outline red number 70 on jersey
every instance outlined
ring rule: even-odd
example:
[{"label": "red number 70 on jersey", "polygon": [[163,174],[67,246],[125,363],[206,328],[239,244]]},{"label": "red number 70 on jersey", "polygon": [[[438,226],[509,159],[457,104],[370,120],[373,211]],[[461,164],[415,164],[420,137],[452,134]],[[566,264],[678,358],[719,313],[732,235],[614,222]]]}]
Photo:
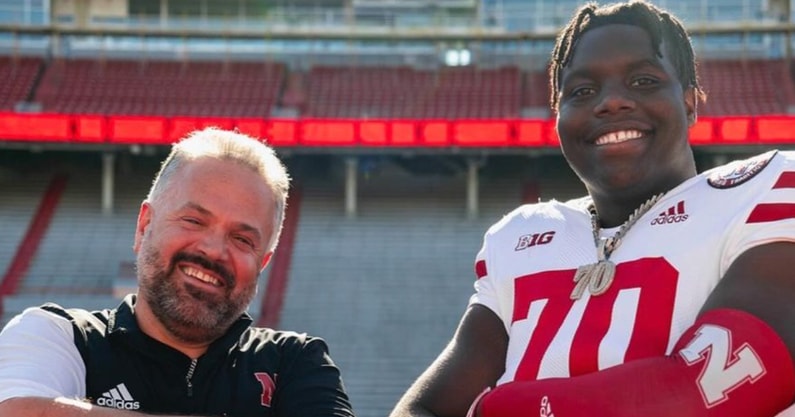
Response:
[{"label": "red number 70 on jersey", "polygon": [[[678,277],[678,272],[663,258],[645,258],[617,265],[616,277],[610,289],[602,295],[573,300],[569,296],[572,289],[575,270],[551,271],[526,276],[515,279],[515,298],[509,348],[504,379],[531,380],[554,376],[574,376],[595,371],[635,359],[666,354],[670,341]],[[727,337],[708,337],[704,331],[718,332],[711,326],[699,333],[689,346],[697,347],[686,360],[690,365],[705,360],[703,373],[697,382],[708,407],[725,401],[728,392],[745,382],[759,377],[763,372],[758,359],[746,345],[733,352]]]},{"label": "red number 70 on jersey", "polygon": [[616,276],[610,289],[602,295],[590,297],[586,296],[577,302],[568,297],[574,287],[573,278],[576,270],[548,271],[515,279],[515,296],[506,374],[515,370],[514,380],[531,380],[552,376],[572,376],[591,372],[638,358],[663,355],[668,348],[678,276],[678,272],[663,258],[645,258],[617,265]]}]

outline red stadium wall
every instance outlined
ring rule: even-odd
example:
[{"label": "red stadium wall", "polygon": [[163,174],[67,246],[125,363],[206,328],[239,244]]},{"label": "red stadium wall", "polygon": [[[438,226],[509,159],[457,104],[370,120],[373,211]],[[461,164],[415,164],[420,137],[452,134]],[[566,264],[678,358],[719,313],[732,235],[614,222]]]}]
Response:
[{"label": "red stadium wall", "polygon": [[[458,119],[454,120],[402,119],[362,120],[346,119],[267,119],[129,116],[74,115],[52,114],[22,114],[0,112],[0,140],[20,142],[44,142],[98,144],[146,144],[169,145],[191,130],[207,126],[234,128],[257,137],[267,138],[273,146],[292,147],[405,147],[418,148],[471,147],[497,148],[558,147],[558,142],[554,129],[554,120]],[[768,145],[795,144],[795,116],[750,116],[702,117],[691,130],[692,145]]]}]

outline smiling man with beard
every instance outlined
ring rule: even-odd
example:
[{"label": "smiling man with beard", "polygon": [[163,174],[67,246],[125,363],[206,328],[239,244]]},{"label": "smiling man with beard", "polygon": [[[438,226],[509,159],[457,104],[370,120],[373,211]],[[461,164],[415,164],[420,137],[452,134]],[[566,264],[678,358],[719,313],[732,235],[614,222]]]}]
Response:
[{"label": "smiling man with beard", "polygon": [[216,416],[353,416],[339,371],[331,359],[324,341],[304,334],[253,327],[246,310],[257,291],[257,279],[273,254],[281,230],[290,178],[271,148],[245,135],[211,128],[196,132],[173,147],[140,209],[134,241],[139,291],[127,297],[116,309],[91,312],[49,304],[27,310],[12,320],[0,335],[0,415],[20,417],[115,417],[149,415]]}]

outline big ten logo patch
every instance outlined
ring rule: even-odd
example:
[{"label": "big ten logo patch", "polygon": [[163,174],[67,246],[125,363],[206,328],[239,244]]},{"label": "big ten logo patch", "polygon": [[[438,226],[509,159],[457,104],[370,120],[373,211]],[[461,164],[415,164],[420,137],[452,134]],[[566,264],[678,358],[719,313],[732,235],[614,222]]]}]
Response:
[{"label": "big ten logo patch", "polygon": [[517,244],[515,248],[515,251],[523,250],[537,245],[541,245],[549,243],[553,240],[556,231],[546,231],[548,232],[528,234],[520,236]]}]

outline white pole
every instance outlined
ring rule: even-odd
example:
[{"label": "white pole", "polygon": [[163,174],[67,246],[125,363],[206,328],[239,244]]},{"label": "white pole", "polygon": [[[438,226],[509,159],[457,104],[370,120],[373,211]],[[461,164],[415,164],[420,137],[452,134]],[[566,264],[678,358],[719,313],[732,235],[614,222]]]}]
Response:
[{"label": "white pole", "polygon": [[357,206],[357,175],[358,159],[355,157],[349,157],[345,159],[346,174],[345,179],[345,213],[347,217],[352,218],[356,216]]},{"label": "white pole", "polygon": [[112,214],[114,209],[113,205],[114,195],[114,182],[115,160],[115,154],[108,152],[103,154],[102,159],[102,212],[104,215],[108,215]]},{"label": "white pole", "polygon": [[479,197],[478,193],[479,189],[478,164],[477,160],[473,158],[468,160],[467,183],[467,216],[469,219],[473,219],[477,217],[479,209],[478,205]]}]

